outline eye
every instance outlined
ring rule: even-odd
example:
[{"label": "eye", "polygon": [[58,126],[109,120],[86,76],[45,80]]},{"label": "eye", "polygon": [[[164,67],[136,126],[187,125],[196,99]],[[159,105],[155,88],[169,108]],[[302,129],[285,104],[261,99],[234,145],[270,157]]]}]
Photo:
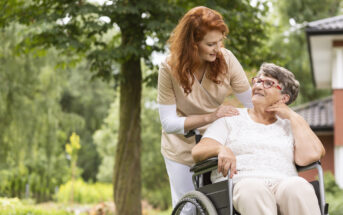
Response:
[{"label": "eye", "polygon": [[274,82],[269,80],[265,80],[264,82],[267,87],[269,87],[273,86]]}]

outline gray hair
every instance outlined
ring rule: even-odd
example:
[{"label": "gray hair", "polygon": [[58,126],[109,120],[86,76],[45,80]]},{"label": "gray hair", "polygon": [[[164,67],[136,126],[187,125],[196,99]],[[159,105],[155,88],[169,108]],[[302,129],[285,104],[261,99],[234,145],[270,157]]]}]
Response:
[{"label": "gray hair", "polygon": [[297,98],[299,90],[300,85],[298,81],[295,78],[294,74],[288,70],[282,67],[276,65],[272,63],[263,63],[260,68],[259,73],[258,71],[257,77],[263,75],[276,79],[280,84],[282,88],[281,93],[289,95],[289,100],[286,104],[288,105],[292,103]]}]

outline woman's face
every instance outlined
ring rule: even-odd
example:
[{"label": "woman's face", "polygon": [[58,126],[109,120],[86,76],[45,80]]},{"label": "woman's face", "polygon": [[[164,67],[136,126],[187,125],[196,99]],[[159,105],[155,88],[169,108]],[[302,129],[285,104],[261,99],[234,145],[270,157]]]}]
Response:
[{"label": "woman's face", "polygon": [[281,86],[278,81],[274,78],[263,75],[261,75],[255,79],[255,84],[252,85],[252,101],[254,105],[261,105],[266,106],[266,107],[274,104],[280,101],[282,101],[282,96],[280,88]]},{"label": "woman's face", "polygon": [[222,32],[216,30],[212,30],[212,31],[207,32],[202,40],[198,43],[199,57],[202,59],[200,60],[211,62],[215,61],[218,52],[222,46],[222,42],[223,38],[224,37]]}]

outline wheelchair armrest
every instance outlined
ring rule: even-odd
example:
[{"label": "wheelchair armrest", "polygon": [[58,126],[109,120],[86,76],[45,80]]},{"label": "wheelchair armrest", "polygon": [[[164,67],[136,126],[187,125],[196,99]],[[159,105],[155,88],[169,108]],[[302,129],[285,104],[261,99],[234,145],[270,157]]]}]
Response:
[{"label": "wheelchair armrest", "polygon": [[196,172],[194,173],[198,172],[214,167],[216,167],[218,163],[218,159],[217,157],[213,157],[208,159],[207,159],[203,161],[197,163],[193,166],[190,169],[191,172]]},{"label": "wheelchair armrest", "polygon": [[296,165],[296,168],[298,172],[306,171],[309,170],[317,168],[318,166],[322,166],[321,165],[320,161],[315,161],[317,162],[314,162],[306,166],[300,166]]}]

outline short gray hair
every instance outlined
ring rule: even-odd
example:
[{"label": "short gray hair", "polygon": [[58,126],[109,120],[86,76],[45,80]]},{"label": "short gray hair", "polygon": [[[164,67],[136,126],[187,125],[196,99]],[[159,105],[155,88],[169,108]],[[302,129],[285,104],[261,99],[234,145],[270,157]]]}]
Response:
[{"label": "short gray hair", "polygon": [[295,78],[294,74],[288,70],[282,67],[276,65],[272,63],[263,63],[260,68],[259,73],[258,71],[257,77],[263,75],[276,79],[280,84],[282,88],[281,93],[289,95],[289,100],[286,104],[288,105],[295,101],[298,95],[300,85],[298,81]]}]

